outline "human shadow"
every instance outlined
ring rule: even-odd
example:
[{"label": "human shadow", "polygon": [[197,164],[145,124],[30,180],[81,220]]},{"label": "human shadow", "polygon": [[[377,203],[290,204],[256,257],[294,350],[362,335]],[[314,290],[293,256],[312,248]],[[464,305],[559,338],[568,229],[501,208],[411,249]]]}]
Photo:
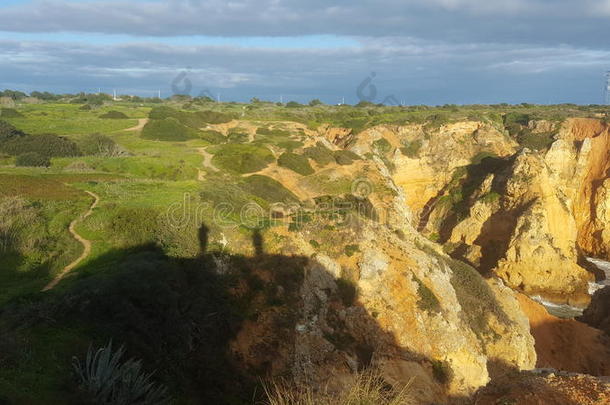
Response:
[{"label": "human shadow", "polygon": [[[426,403],[468,403],[466,398],[447,398],[447,389],[452,377],[447,365],[400,346],[392,333],[383,328],[359,301],[357,291],[340,285],[333,274],[321,263],[309,257],[266,253],[262,232],[253,232],[252,239],[255,254],[251,257],[208,250],[210,231],[204,224],[199,231],[201,251],[193,258],[169,258],[158,246],[151,244],[115,250],[89,261],[77,272],[62,281],[56,289],[17,300],[4,307],[0,313],[0,322],[7,332],[32,340],[40,334],[53,337],[45,343],[45,350],[54,353],[51,360],[43,356],[35,345],[30,344],[29,359],[15,369],[17,374],[34,365],[63,403],[84,403],[71,369],[72,356],[84,357],[90,344],[97,348],[112,340],[117,345],[124,345],[128,357],[141,359],[146,370],[155,370],[154,379],[168,386],[174,399],[186,403],[221,404],[248,404],[263,400],[262,380],[282,377],[317,390],[332,392],[341,388],[341,384],[359,371],[391,364],[391,381],[397,384],[408,382],[409,376],[418,375],[411,388]],[[28,403],[48,403],[38,397],[26,397]],[[47,366],[60,371],[49,376]]]}]

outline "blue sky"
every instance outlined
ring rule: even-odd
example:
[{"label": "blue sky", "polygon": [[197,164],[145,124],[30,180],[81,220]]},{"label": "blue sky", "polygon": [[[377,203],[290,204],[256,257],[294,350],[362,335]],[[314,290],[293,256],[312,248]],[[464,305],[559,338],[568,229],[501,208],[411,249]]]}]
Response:
[{"label": "blue sky", "polygon": [[0,88],[70,92],[118,89],[121,93],[152,95],[161,90],[164,95],[171,95],[173,79],[185,71],[193,85],[191,94],[221,94],[221,99],[245,101],[252,97],[304,101],[315,97],[332,104],[344,98],[351,103],[358,102],[357,88],[373,71],[378,103],[389,96],[408,104],[483,103],[602,103],[604,72],[610,69],[610,0],[354,0],[350,1],[294,0],[109,0],[3,0],[0,5]]}]

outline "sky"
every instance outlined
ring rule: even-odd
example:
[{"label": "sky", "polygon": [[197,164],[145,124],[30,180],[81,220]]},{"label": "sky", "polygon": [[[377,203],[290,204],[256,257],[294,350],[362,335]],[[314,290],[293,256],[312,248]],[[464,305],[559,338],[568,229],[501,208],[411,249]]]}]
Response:
[{"label": "sky", "polygon": [[146,96],[181,94],[218,96],[222,101],[247,101],[254,97],[265,100],[305,102],[317,98],[327,103],[366,101],[404,104],[551,103],[603,104],[605,73],[610,67],[610,0],[162,0],[1,0],[0,5],[0,88],[66,93],[103,91]]}]

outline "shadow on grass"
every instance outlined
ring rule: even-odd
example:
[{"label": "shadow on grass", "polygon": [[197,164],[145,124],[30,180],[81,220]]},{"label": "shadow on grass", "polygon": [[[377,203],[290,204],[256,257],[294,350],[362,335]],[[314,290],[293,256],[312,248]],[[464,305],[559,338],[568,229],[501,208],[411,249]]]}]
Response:
[{"label": "shadow on grass", "polygon": [[[84,403],[70,366],[72,356],[83,357],[90,343],[100,347],[111,339],[117,344],[124,344],[129,357],[142,359],[146,370],[156,370],[155,379],[167,385],[178,403],[231,404],[254,403],[263,399],[260,383],[263,379],[281,377],[322,390],[334,388],[330,382],[336,374],[344,376],[397,359],[405,364],[417,365],[430,376],[426,382],[436,390],[431,398],[445,398],[445,386],[452,377],[441,364],[400,347],[392,334],[384,330],[356,299],[345,301],[333,275],[317,261],[303,256],[274,255],[265,253],[263,235],[254,231],[253,239],[256,255],[251,257],[207,251],[209,230],[203,225],[199,231],[201,251],[197,258],[169,258],[155,245],[144,245],[111,252],[87,263],[78,274],[65,280],[54,290],[14,300],[0,311],[0,327],[15,340],[2,355],[12,358],[4,372],[0,372],[0,385],[10,388],[3,393],[8,403]],[[32,379],[21,379],[23,373],[33,373]],[[461,403],[462,399],[454,398],[451,403]]]}]

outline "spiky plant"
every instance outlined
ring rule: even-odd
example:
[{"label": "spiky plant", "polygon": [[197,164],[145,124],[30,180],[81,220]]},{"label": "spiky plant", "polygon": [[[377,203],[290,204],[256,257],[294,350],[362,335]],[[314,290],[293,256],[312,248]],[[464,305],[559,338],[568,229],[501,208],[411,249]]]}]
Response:
[{"label": "spiky plant", "polygon": [[142,368],[141,361],[132,359],[121,361],[124,351],[122,346],[113,352],[111,340],[107,345],[94,351],[90,345],[84,363],[77,358],[73,357],[73,366],[80,381],[81,387],[89,396],[93,403],[103,405],[160,405],[168,402],[167,388],[152,381],[153,373],[145,373]]}]

